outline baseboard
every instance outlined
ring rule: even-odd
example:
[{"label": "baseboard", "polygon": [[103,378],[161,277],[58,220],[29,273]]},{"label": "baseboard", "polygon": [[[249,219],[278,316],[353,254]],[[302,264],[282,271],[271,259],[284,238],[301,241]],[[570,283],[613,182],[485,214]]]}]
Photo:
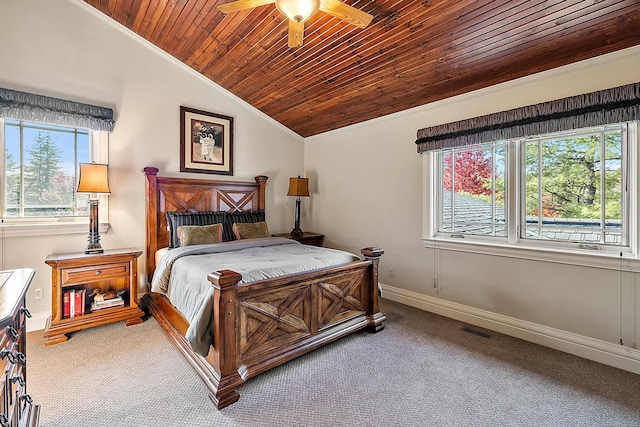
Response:
[{"label": "baseboard", "polygon": [[518,319],[410,291],[388,285],[381,284],[382,290],[382,297],[394,301],[460,321],[478,326],[591,360],[635,373],[640,375],[640,351],[617,344],[607,342]]},{"label": "baseboard", "polygon": [[32,313],[32,317],[27,320],[26,324],[27,328],[25,329],[29,332],[40,330],[44,330],[48,319],[51,315],[51,311],[45,311],[47,312]]}]

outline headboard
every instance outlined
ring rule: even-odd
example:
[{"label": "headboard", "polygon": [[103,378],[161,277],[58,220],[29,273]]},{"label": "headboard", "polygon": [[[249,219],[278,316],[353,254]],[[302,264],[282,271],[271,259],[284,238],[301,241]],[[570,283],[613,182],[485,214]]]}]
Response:
[{"label": "headboard", "polygon": [[169,246],[169,235],[165,213],[169,211],[211,211],[248,212],[260,209],[265,209],[265,189],[268,176],[255,176],[255,182],[242,182],[179,178],[157,177],[159,169],[154,167],[146,167],[142,170],[146,176],[146,266],[147,282],[151,281],[155,267],[155,256],[156,250]]}]

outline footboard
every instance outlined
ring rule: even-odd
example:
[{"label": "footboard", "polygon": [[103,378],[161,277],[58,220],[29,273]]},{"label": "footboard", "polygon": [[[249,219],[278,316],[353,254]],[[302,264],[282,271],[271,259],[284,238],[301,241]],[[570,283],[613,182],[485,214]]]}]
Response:
[{"label": "footboard", "polygon": [[239,396],[236,390],[249,378],[353,332],[365,328],[375,332],[382,330],[385,317],[378,309],[378,263],[383,251],[377,248],[366,248],[362,250],[365,260],[309,272],[238,285],[242,277],[233,271],[225,270],[211,273],[208,278],[214,288],[213,346],[207,358],[214,372],[207,382],[210,386],[212,400],[218,409],[237,401]]}]

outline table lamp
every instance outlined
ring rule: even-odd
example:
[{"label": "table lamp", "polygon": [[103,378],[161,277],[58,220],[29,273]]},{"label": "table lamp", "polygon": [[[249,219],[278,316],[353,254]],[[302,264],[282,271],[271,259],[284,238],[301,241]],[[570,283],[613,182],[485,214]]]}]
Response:
[{"label": "table lamp", "polygon": [[287,196],[296,196],[295,224],[294,228],[291,232],[291,236],[302,236],[303,232],[300,228],[300,197],[310,197],[308,186],[308,178],[302,178],[300,176],[296,177],[291,177]]},{"label": "table lamp", "polygon": [[98,208],[99,201],[97,194],[109,194],[110,192],[108,181],[108,165],[104,164],[93,163],[80,163],[80,174],[78,186],[76,192],[79,193],[91,193],[89,197],[89,214],[90,218],[89,229],[88,244],[85,250],[85,254],[95,254],[104,252],[100,244]]}]

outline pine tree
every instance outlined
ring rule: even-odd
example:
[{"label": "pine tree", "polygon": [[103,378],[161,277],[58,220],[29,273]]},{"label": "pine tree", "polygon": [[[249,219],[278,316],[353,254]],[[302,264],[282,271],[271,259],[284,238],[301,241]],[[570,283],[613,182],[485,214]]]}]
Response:
[{"label": "pine tree", "polygon": [[55,176],[63,171],[59,165],[60,161],[60,153],[58,148],[51,138],[50,134],[39,132],[34,145],[28,152],[30,160],[25,164],[24,171],[24,180],[25,204],[36,204],[47,203],[44,199],[46,194],[50,194]]},{"label": "pine tree", "polygon": [[20,201],[20,169],[12,153],[7,152],[5,161],[6,179],[7,182],[6,187],[6,201],[7,205],[17,205]]}]

